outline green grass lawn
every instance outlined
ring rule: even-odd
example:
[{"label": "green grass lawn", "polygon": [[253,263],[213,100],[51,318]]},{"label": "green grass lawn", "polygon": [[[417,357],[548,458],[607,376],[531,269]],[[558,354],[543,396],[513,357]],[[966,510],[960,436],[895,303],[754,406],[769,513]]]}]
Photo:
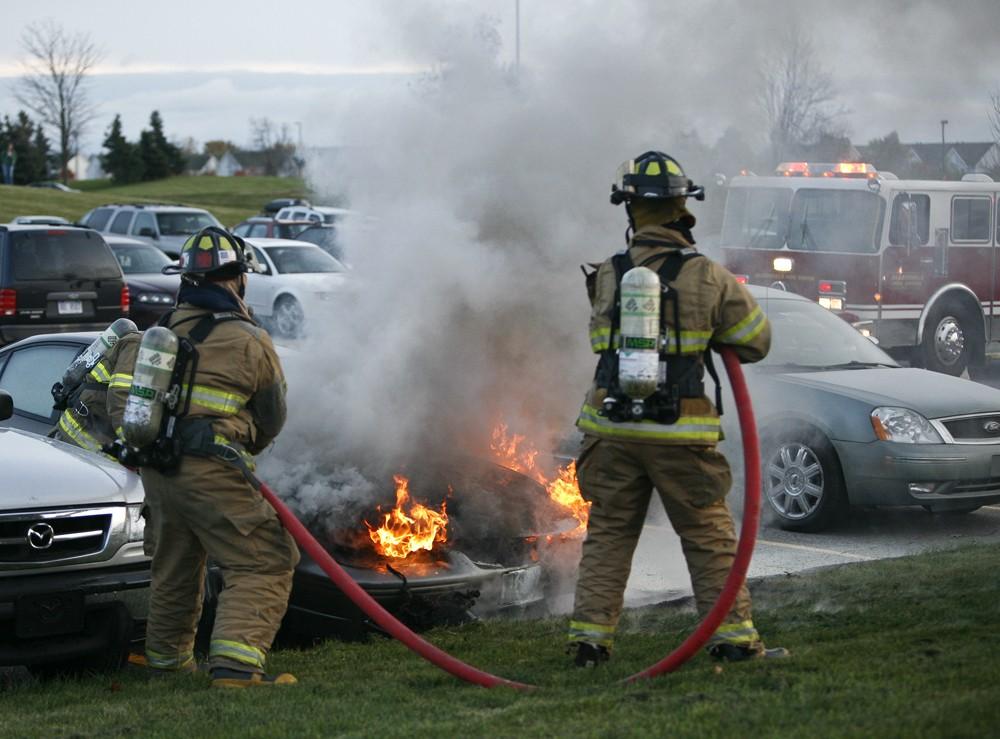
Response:
[{"label": "green grass lawn", "polygon": [[306,194],[305,184],[300,179],[271,177],[214,177],[181,176],[159,181],[114,187],[109,180],[90,180],[73,183],[73,187],[83,191],[78,193],[66,193],[50,189],[9,186],[0,186],[0,224],[17,215],[56,215],[76,220],[93,207],[112,202],[159,202],[178,203],[208,209],[229,228],[248,216],[256,214],[267,201],[279,197],[300,197]]},{"label": "green grass lawn", "polygon": [[296,673],[300,686],[248,691],[211,691],[206,675],[154,679],[130,673],[47,683],[16,681],[0,692],[0,733],[19,736],[400,736],[525,736],[858,737],[996,736],[1000,728],[1000,547],[980,546],[766,580],[754,586],[757,625],[770,643],[792,649],[792,659],[718,666],[702,654],[675,673],[641,684],[624,687],[617,680],[647,665],[678,644],[696,623],[692,613],[676,607],[652,607],[628,613],[612,663],[596,671],[571,670],[562,651],[564,621],[490,622],[429,632],[428,639],[474,664],[508,677],[544,686],[533,694],[468,686],[426,664],[397,643],[377,637],[366,643],[326,643],[306,651],[278,650],[272,656],[272,668]]}]

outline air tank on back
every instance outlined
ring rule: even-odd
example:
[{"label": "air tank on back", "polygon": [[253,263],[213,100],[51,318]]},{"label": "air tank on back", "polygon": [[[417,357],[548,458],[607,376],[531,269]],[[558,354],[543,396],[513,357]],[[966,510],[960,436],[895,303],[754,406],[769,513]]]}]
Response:
[{"label": "air tank on back", "polygon": [[658,274],[645,267],[635,267],[624,274],[620,286],[620,334],[618,362],[618,375],[619,385],[624,393],[634,400],[644,400],[656,391],[659,378],[659,349],[661,288]]},{"label": "air tank on back", "polygon": [[70,390],[79,384],[90,370],[114,347],[121,338],[130,333],[137,332],[138,328],[134,322],[125,318],[119,318],[111,324],[79,355],[73,361],[66,370],[61,380],[62,389]]},{"label": "air tank on back", "polygon": [[166,407],[165,396],[169,392],[179,344],[177,336],[167,328],[156,326],[145,331],[139,348],[123,418],[122,433],[127,444],[134,449],[144,449],[156,440],[159,435]]}]

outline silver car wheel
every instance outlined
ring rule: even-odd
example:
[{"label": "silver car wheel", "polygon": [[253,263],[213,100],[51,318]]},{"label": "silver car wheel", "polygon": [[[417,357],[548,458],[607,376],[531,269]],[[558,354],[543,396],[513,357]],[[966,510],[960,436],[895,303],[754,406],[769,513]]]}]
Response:
[{"label": "silver car wheel", "polygon": [[947,366],[952,366],[959,360],[965,347],[966,339],[960,323],[954,316],[945,316],[939,321],[934,334],[934,352],[941,363]]},{"label": "silver car wheel", "polygon": [[765,486],[769,503],[781,515],[790,519],[803,519],[815,511],[821,502],[824,492],[824,478],[822,466],[815,452],[809,447],[797,442],[786,442],[777,446],[767,463],[765,473]]},{"label": "silver car wheel", "polygon": [[274,311],[274,318],[275,326],[279,334],[286,337],[293,337],[298,336],[302,329],[304,318],[304,314],[300,305],[294,298],[282,298],[276,305]]}]

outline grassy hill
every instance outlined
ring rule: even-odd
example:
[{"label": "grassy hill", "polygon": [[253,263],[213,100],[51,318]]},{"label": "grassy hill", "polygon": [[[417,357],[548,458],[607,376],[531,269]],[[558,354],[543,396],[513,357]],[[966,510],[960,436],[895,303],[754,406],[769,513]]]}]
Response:
[{"label": "grassy hill", "polygon": [[300,179],[271,177],[210,177],[182,176],[158,181],[114,187],[109,180],[91,180],[74,183],[73,187],[83,191],[78,193],[66,193],[51,189],[8,186],[0,186],[0,224],[18,215],[56,215],[76,220],[93,207],[112,202],[159,202],[178,203],[208,209],[227,226],[232,226],[248,216],[258,213],[265,202],[277,197],[303,197],[306,193],[306,187]]},{"label": "grassy hill", "polygon": [[694,615],[675,606],[655,606],[628,613],[612,662],[595,672],[572,669],[563,653],[565,620],[487,622],[429,632],[428,639],[474,664],[507,677],[544,686],[530,694],[468,686],[428,665],[396,642],[374,636],[367,644],[329,642],[308,650],[277,650],[272,656],[272,668],[295,672],[302,683],[295,687],[224,692],[209,689],[207,675],[156,677],[128,673],[46,683],[23,680],[0,685],[3,734],[62,736],[374,736],[395,737],[546,736],[835,737],[995,736],[1000,719],[996,635],[1000,629],[1000,547],[980,546],[893,560],[865,563],[768,580],[753,585],[757,625],[770,643],[793,650],[789,660],[717,665],[701,654],[675,673],[630,687],[617,681],[656,660],[682,641],[696,623]]}]

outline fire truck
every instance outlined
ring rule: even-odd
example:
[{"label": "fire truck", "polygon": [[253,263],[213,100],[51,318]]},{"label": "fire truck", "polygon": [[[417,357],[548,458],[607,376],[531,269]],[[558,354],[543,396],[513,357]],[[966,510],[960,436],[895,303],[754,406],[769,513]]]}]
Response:
[{"label": "fire truck", "polygon": [[983,174],[967,174],[959,181],[902,180],[867,163],[827,163],[785,162],[769,177],[744,173],[730,180],[720,240],[726,266],[742,281],[801,293],[842,316],[896,357],[936,371],[960,376],[967,368],[974,373],[1000,345],[1000,285],[997,278],[1000,243],[1000,184]]}]

